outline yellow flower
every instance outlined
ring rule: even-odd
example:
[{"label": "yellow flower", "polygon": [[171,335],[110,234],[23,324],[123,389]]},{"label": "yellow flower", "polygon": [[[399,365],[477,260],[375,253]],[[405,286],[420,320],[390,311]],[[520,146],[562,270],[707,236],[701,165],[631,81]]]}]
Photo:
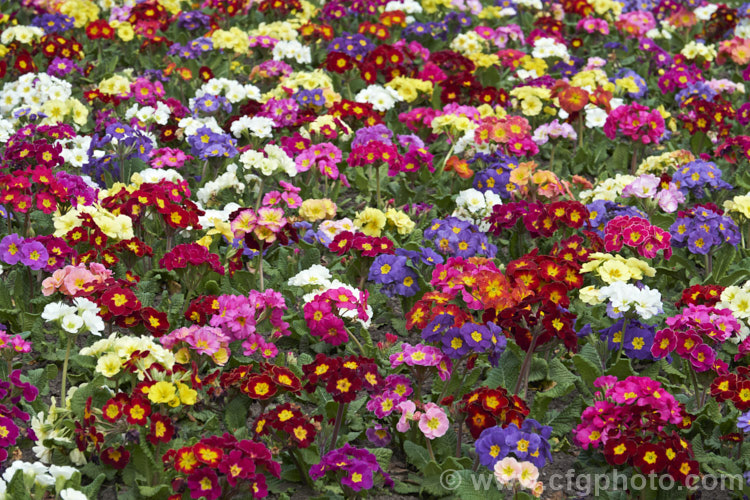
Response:
[{"label": "yellow flower", "polygon": [[149,400],[154,403],[168,403],[174,399],[176,395],[176,388],[172,383],[164,381],[160,381],[149,388],[148,395]]},{"label": "yellow flower", "polygon": [[320,220],[332,218],[335,216],[337,207],[330,199],[308,199],[303,201],[299,209],[299,215],[305,220],[309,222],[314,222]]},{"label": "yellow flower", "polygon": [[118,36],[123,42],[128,42],[134,39],[135,33],[133,28],[130,24],[126,22],[121,22],[117,27],[116,31]]},{"label": "yellow flower", "polygon": [[97,362],[96,371],[109,378],[114,376],[121,371],[122,364],[122,360],[115,352],[111,352],[99,358]]},{"label": "yellow flower", "polygon": [[415,223],[411,220],[407,214],[402,211],[391,208],[386,213],[387,221],[391,224],[396,227],[398,233],[402,235],[406,235],[411,233],[415,227]]},{"label": "yellow flower", "polygon": [[597,272],[603,281],[609,284],[616,282],[627,282],[631,277],[631,273],[629,267],[620,261],[612,259],[605,262],[597,268]]},{"label": "yellow flower", "polygon": [[354,222],[355,226],[368,236],[379,237],[386,224],[386,216],[382,211],[376,208],[368,207],[356,215]]},{"label": "yellow flower", "polygon": [[599,296],[599,292],[597,288],[593,286],[587,286],[579,290],[579,297],[581,301],[588,305],[597,305],[602,302]]},{"label": "yellow flower", "polygon": [[178,382],[177,385],[179,394],[179,398],[182,404],[191,405],[195,405],[197,398],[197,391],[196,391],[184,383]]}]

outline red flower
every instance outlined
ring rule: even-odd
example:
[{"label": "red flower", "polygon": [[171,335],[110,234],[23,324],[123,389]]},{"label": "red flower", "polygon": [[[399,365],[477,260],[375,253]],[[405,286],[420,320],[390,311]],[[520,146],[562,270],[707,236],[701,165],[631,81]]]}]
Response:
[{"label": "red flower", "polygon": [[198,461],[207,465],[214,467],[218,465],[223,455],[223,450],[217,447],[208,445],[204,443],[200,442],[193,446],[193,451]]},{"label": "red flower", "polygon": [[328,71],[341,74],[353,68],[354,66],[354,60],[346,54],[336,51],[328,53],[325,64]]},{"label": "red flower", "polygon": [[121,446],[117,448],[110,447],[104,450],[101,456],[102,462],[118,470],[123,469],[128,464],[130,457],[130,453]]},{"label": "red flower", "polygon": [[341,369],[340,371],[329,378],[325,390],[333,397],[334,401],[341,403],[347,403],[352,401],[356,398],[358,390],[362,387],[362,383],[361,378],[357,375],[356,371],[345,369]]},{"label": "red flower", "polygon": [[251,398],[262,400],[268,399],[274,395],[277,391],[277,387],[272,378],[265,374],[253,375],[248,378],[246,382],[242,385],[241,390]]},{"label": "red flower", "polygon": [[107,311],[116,316],[123,316],[128,315],[140,309],[141,305],[140,301],[132,291],[128,289],[120,287],[115,287],[104,292],[100,299],[100,305],[106,307]]},{"label": "red flower", "polygon": [[221,496],[222,492],[218,477],[214,471],[207,466],[196,471],[189,476],[187,482],[190,492],[192,498],[204,498],[207,500],[216,500]]},{"label": "red flower", "polygon": [[176,452],[174,465],[176,470],[186,474],[190,474],[195,471],[199,463],[199,462],[194,452],[193,447],[185,447],[180,449]]},{"label": "red flower", "polygon": [[664,469],[667,464],[667,460],[664,448],[663,447],[650,443],[646,443],[639,446],[634,454],[633,465],[639,468],[643,474],[659,473]]},{"label": "red flower", "polygon": [[113,423],[119,419],[123,413],[123,408],[122,404],[118,401],[114,399],[109,399],[102,409],[102,415],[104,419],[108,421]]},{"label": "red flower", "polygon": [[166,313],[161,312],[151,307],[147,307],[142,309],[140,312],[144,325],[155,337],[161,337],[170,327]]},{"label": "red flower", "polygon": [[147,418],[151,413],[151,407],[149,402],[141,398],[135,397],[127,404],[125,406],[123,410],[128,423],[142,426],[147,424]]},{"label": "red flower", "polygon": [[151,422],[148,439],[154,446],[160,442],[168,443],[172,439],[174,432],[174,427],[170,418],[157,413],[151,416]]},{"label": "red flower", "polygon": [[315,427],[304,418],[300,417],[288,421],[283,430],[289,434],[289,435],[299,448],[306,448],[310,446],[316,435]]},{"label": "red flower", "polygon": [[329,249],[339,255],[343,255],[353,247],[354,235],[351,231],[343,231],[336,235],[328,247]]},{"label": "red flower", "polygon": [[700,470],[698,462],[694,460],[691,460],[685,452],[678,454],[668,467],[668,471],[671,476],[686,486],[691,487],[700,479]]},{"label": "red flower", "polygon": [[634,441],[627,439],[609,439],[605,445],[604,452],[607,462],[613,465],[621,465],[625,463],[635,454],[637,447],[636,443]]}]

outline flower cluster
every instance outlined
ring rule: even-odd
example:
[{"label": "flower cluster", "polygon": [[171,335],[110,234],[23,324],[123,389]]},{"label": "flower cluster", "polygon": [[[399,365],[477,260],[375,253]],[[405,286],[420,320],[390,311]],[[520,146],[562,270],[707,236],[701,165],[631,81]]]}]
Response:
[{"label": "flower cluster", "polygon": [[[581,423],[575,430],[575,442],[584,448],[602,448],[607,462],[613,465],[629,464],[635,467],[644,474],[668,474],[675,480],[685,484],[693,484],[698,474],[698,463],[694,460],[691,445],[674,432],[666,432],[670,426],[683,426],[686,413],[674,397],[662,387],[660,383],[649,378],[631,376],[621,381],[611,376],[597,378],[595,385],[603,391],[593,405],[584,410]],[[691,425],[688,418],[687,426]]]}]

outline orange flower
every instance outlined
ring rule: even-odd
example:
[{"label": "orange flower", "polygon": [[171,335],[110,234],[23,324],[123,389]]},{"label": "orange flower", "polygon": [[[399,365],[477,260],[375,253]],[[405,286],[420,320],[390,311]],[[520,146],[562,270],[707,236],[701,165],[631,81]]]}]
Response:
[{"label": "orange flower", "polygon": [[463,179],[468,179],[472,177],[474,173],[469,167],[467,162],[458,158],[458,157],[454,155],[449,158],[446,163],[445,167],[445,171],[455,171],[457,175]]}]

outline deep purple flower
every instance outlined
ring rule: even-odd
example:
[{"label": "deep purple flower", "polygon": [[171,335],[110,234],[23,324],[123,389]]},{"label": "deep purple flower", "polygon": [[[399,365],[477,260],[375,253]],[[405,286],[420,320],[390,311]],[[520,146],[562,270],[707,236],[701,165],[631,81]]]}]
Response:
[{"label": "deep purple flower", "polygon": [[386,447],[391,441],[391,436],[387,429],[378,423],[376,423],[373,428],[368,428],[366,432],[366,436],[374,446],[379,447]]}]

